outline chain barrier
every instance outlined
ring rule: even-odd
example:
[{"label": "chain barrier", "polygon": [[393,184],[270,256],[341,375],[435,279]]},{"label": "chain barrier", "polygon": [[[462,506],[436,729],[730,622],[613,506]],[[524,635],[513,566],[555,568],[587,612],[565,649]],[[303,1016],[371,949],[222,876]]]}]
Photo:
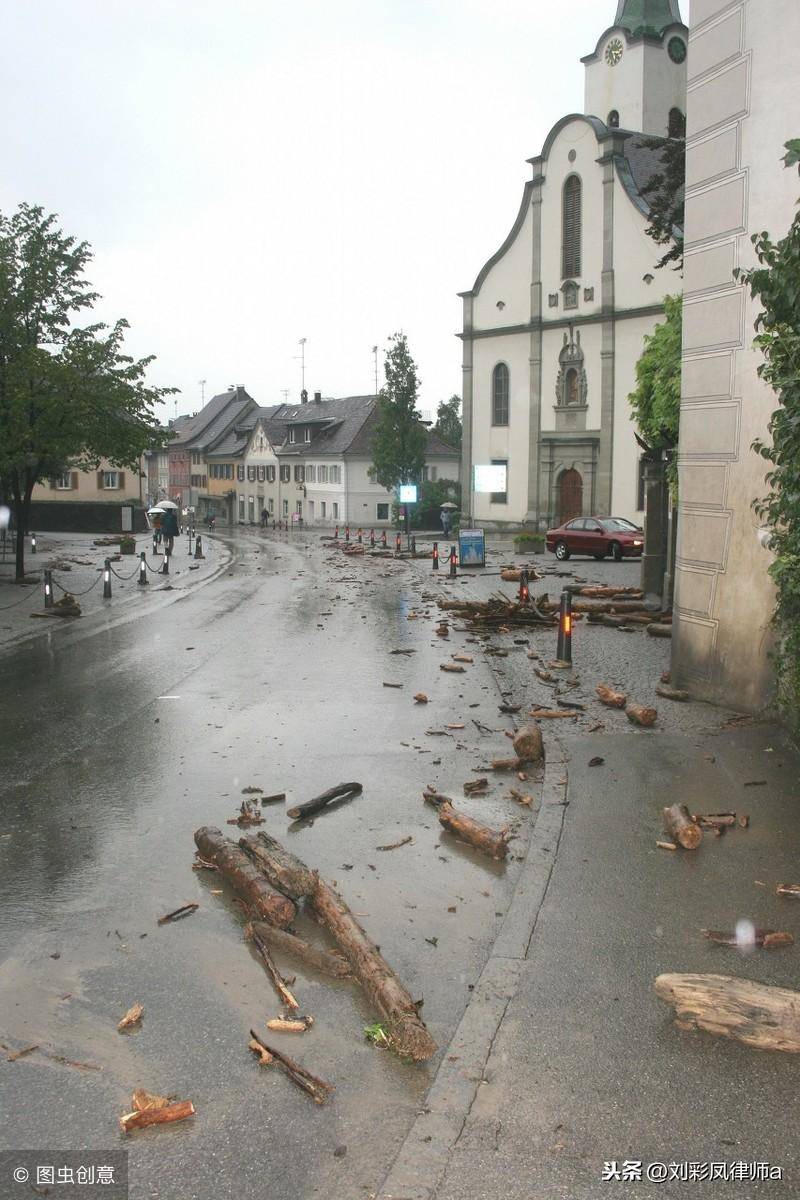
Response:
[{"label": "chain barrier", "polygon": [[74,592],[60,584],[53,574],[52,578],[53,582],[60,590],[66,594],[69,594],[76,598],[86,595],[95,587],[100,583],[103,577],[103,571],[101,569],[95,581],[90,587],[79,592]]},{"label": "chain barrier", "polygon": [[38,589],[32,585],[25,585],[30,586],[30,590],[23,595],[16,601],[14,601],[7,605],[0,606],[0,611],[4,611],[19,606],[31,597],[31,595],[36,596],[39,594]]},{"label": "chain barrier", "polygon": [[134,571],[127,575],[120,575],[111,565],[109,568],[112,574],[121,581],[127,581],[133,578],[139,571],[139,562],[138,560]]}]

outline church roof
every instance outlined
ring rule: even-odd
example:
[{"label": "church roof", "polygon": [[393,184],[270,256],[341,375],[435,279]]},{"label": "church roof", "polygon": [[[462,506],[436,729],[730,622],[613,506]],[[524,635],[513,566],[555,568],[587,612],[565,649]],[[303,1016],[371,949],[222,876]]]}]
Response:
[{"label": "church roof", "polygon": [[674,24],[683,24],[679,7],[679,0],[619,0],[615,25],[626,29],[631,35],[648,34],[661,36],[666,28]]}]

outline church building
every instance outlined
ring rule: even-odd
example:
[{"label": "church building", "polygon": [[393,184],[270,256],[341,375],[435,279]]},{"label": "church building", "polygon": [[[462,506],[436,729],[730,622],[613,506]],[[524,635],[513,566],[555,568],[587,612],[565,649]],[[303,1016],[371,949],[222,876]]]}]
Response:
[{"label": "church building", "polygon": [[[681,278],[668,268],[656,270],[660,250],[647,234],[650,207],[641,192],[660,168],[660,149],[648,141],[685,136],[687,31],[676,0],[619,0],[614,21],[585,58],[585,112],[565,116],[551,130],[539,155],[528,160],[533,170],[510,234],[481,270],[463,300],[463,507],[484,527],[521,526],[542,530],[580,515],[614,515],[642,522],[644,504],[641,461],[628,400],[645,337],[663,317],[664,296],[681,290]],[[490,463],[507,465],[505,492],[473,493],[473,467]]]}]

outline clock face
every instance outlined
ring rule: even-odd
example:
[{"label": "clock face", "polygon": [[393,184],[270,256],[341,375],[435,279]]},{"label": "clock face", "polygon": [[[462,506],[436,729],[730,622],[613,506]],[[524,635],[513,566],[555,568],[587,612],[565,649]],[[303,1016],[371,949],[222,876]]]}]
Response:
[{"label": "clock face", "polygon": [[668,46],[668,50],[669,56],[674,63],[680,64],[685,61],[687,54],[687,48],[685,43],[681,38],[676,36],[670,39]]},{"label": "clock face", "polygon": [[606,48],[605,55],[606,62],[611,66],[616,66],[620,61],[623,55],[624,49],[622,41],[616,38],[609,42]]}]

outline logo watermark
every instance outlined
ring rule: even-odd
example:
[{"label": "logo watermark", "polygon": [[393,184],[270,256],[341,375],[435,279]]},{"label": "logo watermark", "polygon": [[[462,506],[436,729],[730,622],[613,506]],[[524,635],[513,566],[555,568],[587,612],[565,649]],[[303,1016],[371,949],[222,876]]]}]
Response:
[{"label": "logo watermark", "polygon": [[102,1195],[107,1200],[128,1200],[128,1152],[117,1148],[112,1150],[61,1151],[45,1150],[0,1151],[0,1200],[12,1200],[16,1197],[29,1199],[33,1195],[51,1196],[55,1199],[82,1196],[97,1198]]}]

